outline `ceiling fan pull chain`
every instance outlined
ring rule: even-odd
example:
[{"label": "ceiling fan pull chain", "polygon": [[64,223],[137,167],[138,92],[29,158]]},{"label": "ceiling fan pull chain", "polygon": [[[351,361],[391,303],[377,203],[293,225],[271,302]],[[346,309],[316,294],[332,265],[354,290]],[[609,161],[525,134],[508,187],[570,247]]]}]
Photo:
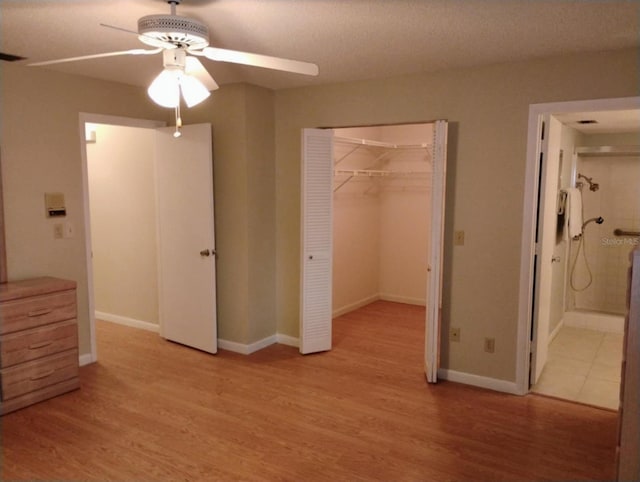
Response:
[{"label": "ceiling fan pull chain", "polygon": [[178,104],[175,108],[176,128],[176,129],[173,135],[176,139],[177,138],[181,136],[181,132],[180,130],[182,126],[182,122],[180,110],[180,105],[178,102]]}]

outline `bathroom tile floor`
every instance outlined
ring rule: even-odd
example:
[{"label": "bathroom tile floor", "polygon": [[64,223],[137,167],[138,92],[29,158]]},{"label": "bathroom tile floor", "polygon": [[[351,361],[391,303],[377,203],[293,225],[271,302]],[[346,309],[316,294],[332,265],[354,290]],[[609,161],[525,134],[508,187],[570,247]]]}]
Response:
[{"label": "bathroom tile floor", "polygon": [[619,403],[619,396],[622,354],[623,335],[573,327],[563,326],[549,346],[548,359],[538,382],[532,389],[533,392],[607,408],[617,410]]}]

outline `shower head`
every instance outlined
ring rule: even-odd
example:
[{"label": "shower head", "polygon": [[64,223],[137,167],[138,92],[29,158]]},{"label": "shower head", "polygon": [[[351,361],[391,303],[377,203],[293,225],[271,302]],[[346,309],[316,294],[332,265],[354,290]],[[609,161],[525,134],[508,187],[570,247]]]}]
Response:
[{"label": "shower head", "polygon": [[589,184],[589,189],[593,192],[597,191],[599,188],[599,184],[592,181],[593,177],[588,177],[580,173],[578,173],[578,179],[582,178],[583,179]]}]

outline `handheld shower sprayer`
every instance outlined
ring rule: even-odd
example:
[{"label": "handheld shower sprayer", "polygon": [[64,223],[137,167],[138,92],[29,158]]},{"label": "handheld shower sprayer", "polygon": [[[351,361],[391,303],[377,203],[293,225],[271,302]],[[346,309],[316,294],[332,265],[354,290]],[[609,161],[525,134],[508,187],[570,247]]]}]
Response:
[{"label": "handheld shower sprayer", "polygon": [[[604,222],[604,218],[600,216],[589,219],[582,224],[581,234],[573,239],[578,241],[577,251],[571,267],[570,276],[570,285],[573,290],[577,292],[581,292],[587,289],[593,283],[593,275],[590,269],[586,253],[586,242],[584,234],[585,228],[588,224],[594,222],[597,224],[601,224]],[[588,275],[588,282],[583,286],[578,288],[574,279],[575,270],[581,250],[583,256],[585,265]],[[586,178],[591,185],[591,178]],[[589,187],[592,191],[595,189]],[[597,183],[596,188],[597,190]]]}]

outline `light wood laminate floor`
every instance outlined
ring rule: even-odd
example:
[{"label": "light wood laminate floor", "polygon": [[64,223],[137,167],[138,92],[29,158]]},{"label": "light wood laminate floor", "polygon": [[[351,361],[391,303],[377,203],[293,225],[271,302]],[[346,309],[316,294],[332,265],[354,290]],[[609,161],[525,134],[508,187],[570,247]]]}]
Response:
[{"label": "light wood laminate floor", "polygon": [[103,322],[97,323],[99,363],[81,368],[81,389],[5,416],[0,420],[2,439],[1,480],[289,480],[293,481],[422,480],[613,480],[617,416],[613,412],[534,395],[518,397],[447,382],[427,386],[423,372],[423,308],[379,301],[334,320],[334,349],[330,352],[302,357],[295,348],[276,344],[247,357],[225,351],[213,356],[162,340],[157,334]]}]

